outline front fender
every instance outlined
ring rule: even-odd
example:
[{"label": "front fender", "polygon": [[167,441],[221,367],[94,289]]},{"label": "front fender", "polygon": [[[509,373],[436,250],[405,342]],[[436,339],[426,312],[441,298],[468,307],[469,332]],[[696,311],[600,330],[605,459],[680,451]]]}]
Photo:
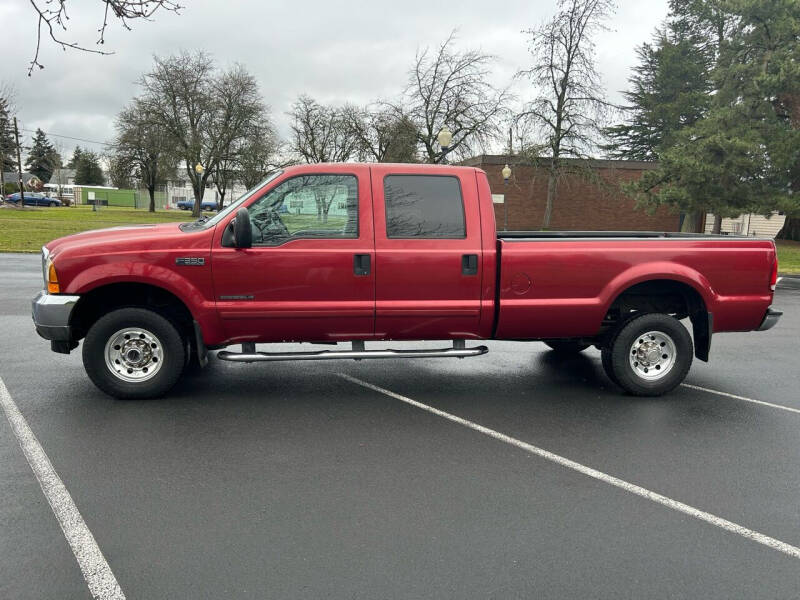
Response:
[{"label": "front fender", "polygon": [[130,262],[116,262],[96,265],[80,271],[67,284],[64,293],[74,295],[82,295],[104,286],[121,283],[140,283],[164,289],[178,298],[187,308],[202,330],[204,339],[210,344],[218,343],[223,335],[216,311],[209,267],[185,267],[197,281],[192,280],[173,270],[157,264]]}]

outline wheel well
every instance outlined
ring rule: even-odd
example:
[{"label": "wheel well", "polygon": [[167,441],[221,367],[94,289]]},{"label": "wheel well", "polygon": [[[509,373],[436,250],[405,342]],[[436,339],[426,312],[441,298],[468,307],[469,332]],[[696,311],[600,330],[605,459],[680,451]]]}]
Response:
[{"label": "wheel well", "polygon": [[180,299],[170,292],[157,286],[139,283],[117,283],[99,287],[81,295],[69,321],[76,339],[83,338],[94,323],[102,316],[113,310],[124,307],[140,307],[154,310],[174,323],[185,339],[192,339],[193,318],[190,311]]},{"label": "wheel well", "polygon": [[710,349],[711,335],[713,330],[712,315],[708,311],[702,296],[690,285],[678,281],[661,279],[648,281],[633,285],[619,294],[611,305],[604,319],[603,327],[612,327],[635,313],[650,312],[669,314],[679,319],[690,318],[692,323],[695,346],[695,353],[698,359],[707,361]]}]

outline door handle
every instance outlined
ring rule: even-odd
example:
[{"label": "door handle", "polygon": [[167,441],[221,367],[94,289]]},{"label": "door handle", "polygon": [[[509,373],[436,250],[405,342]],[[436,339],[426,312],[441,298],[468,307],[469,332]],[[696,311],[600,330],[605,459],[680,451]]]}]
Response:
[{"label": "door handle", "polygon": [[371,258],[370,254],[355,254],[354,257],[353,266],[354,274],[357,276],[363,276],[370,275],[371,269]]},{"label": "door handle", "polygon": [[478,271],[478,254],[466,254],[462,256],[462,275],[477,275]]}]

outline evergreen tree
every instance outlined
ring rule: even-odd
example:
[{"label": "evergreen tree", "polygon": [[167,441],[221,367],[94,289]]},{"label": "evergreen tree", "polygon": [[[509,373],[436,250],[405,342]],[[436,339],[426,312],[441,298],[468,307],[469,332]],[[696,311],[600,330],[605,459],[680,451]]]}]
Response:
[{"label": "evergreen tree", "polygon": [[[752,211],[766,214],[774,210],[785,210],[789,216],[800,215],[800,203],[796,198],[800,181],[800,56],[800,5],[794,0],[737,0],[727,2],[688,0],[671,4],[686,7],[687,13],[673,16],[693,35],[707,34],[708,47],[715,48],[716,63],[712,71],[713,93],[708,114],[696,123],[681,130],[673,144],[659,153],[659,168],[644,175],[632,189],[642,198],[655,204],[668,204],[686,211],[712,211],[718,217]],[[792,229],[792,218],[787,220],[787,231]]]},{"label": "evergreen tree", "polygon": [[82,150],[76,164],[75,183],[85,185],[105,185],[105,180],[103,172],[99,162],[99,158],[96,153],[86,150]]},{"label": "evergreen tree", "polygon": [[71,157],[66,166],[67,168],[72,169],[77,169],[77,166],[80,161],[83,150],[80,146],[76,146]]},{"label": "evergreen tree", "polygon": [[13,118],[10,112],[9,101],[5,98],[0,96],[0,170],[7,172],[16,171],[16,166],[15,143],[13,129]]},{"label": "evergreen tree", "polygon": [[652,44],[645,43],[636,50],[640,61],[629,80],[631,89],[623,94],[628,103],[624,110],[627,116],[624,122],[605,130],[611,142],[603,148],[614,158],[633,160],[658,160],[659,150],[673,146],[678,131],[698,122],[707,111],[710,103],[711,82],[710,78],[711,60],[708,52],[694,45],[691,40],[672,28],[668,27],[662,31],[657,32]]},{"label": "evergreen tree", "polygon": [[25,164],[26,169],[44,183],[48,182],[55,168],[60,168],[61,164],[60,156],[41,129],[37,129],[33,139],[33,143]]}]

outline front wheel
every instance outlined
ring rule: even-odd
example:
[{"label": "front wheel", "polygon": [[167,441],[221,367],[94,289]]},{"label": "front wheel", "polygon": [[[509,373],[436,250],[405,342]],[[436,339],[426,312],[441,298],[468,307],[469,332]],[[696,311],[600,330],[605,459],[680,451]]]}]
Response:
[{"label": "front wheel", "polygon": [[55,208],[53,207],[57,207],[57,203],[56,202],[53,202],[49,203],[49,206]]},{"label": "front wheel", "polygon": [[122,399],[141,399],[161,396],[174,386],[183,371],[185,360],[185,347],[182,337],[174,325],[161,315],[150,310],[139,308],[124,308],[110,312],[99,319],[90,329],[84,341],[82,354],[85,371],[96,386],[111,396]]},{"label": "front wheel", "polygon": [[675,318],[666,314],[650,313],[630,319],[612,336],[607,347],[603,352],[603,365],[612,380],[629,393],[639,396],[659,396],[672,390],[684,380],[690,368],[693,357],[693,346],[691,338],[685,327]]}]

